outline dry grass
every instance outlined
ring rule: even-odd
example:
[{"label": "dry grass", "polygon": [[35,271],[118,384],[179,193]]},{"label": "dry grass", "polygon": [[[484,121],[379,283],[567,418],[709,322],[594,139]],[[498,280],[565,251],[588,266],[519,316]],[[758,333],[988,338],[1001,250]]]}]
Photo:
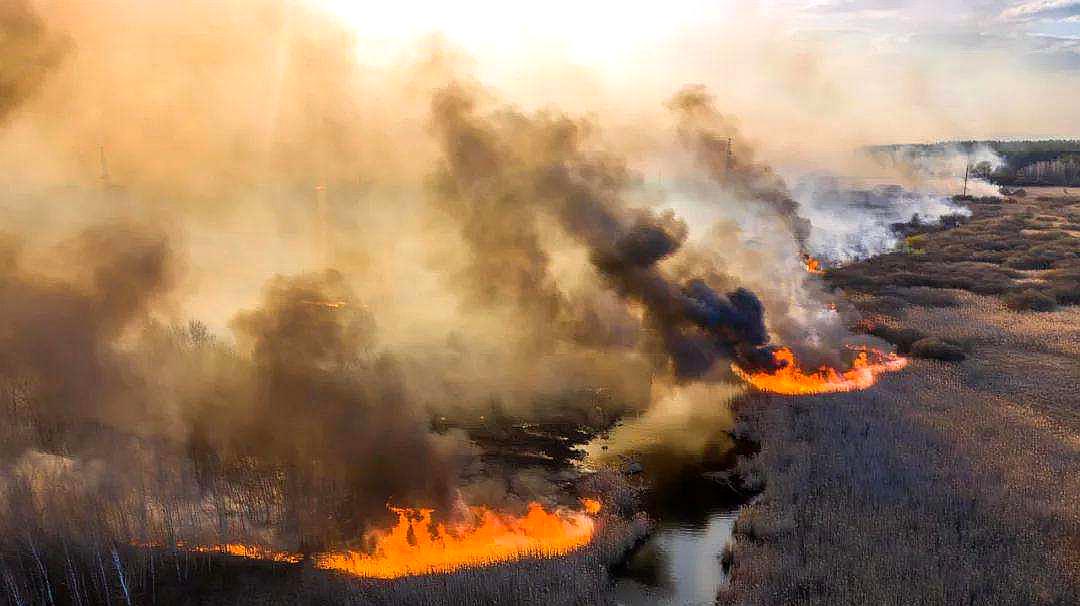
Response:
[{"label": "dry grass", "polygon": [[731,586],[719,597],[726,604],[898,605],[903,604],[1033,604],[1062,605],[1080,603],[1080,440],[1080,310],[1072,306],[1052,313],[1013,312],[995,298],[962,294],[959,308],[910,307],[894,324],[968,344],[974,354],[959,365],[919,360],[870,391],[810,398],[757,395],[741,409],[742,423],[764,442],[758,458],[743,462],[744,470],[768,479],[764,495],[739,520]]},{"label": "dry grass", "polygon": [[932,289],[958,289],[980,294],[1014,294],[1019,309],[1043,309],[1049,304],[1074,305],[1080,302],[1080,239],[1074,235],[1073,227],[1080,208],[1080,198],[1039,198],[1021,201],[1015,199],[1001,203],[975,199],[965,199],[974,212],[971,219],[953,229],[940,229],[909,236],[903,250],[828,271],[829,283],[847,290],[887,296],[891,308],[911,305],[942,307],[956,304],[950,295]]},{"label": "dry grass", "polygon": [[[102,535],[100,521],[82,517],[83,529],[35,526],[33,520],[20,520],[22,532],[9,525],[0,539],[0,599],[11,606],[69,604],[252,604],[445,605],[531,604],[540,605],[608,604],[606,593],[612,583],[610,570],[650,531],[650,522],[643,516],[624,517],[603,515],[595,539],[588,545],[560,558],[524,557],[514,562],[464,569],[444,574],[424,575],[391,580],[362,579],[314,568],[309,560],[295,564],[271,562],[165,547],[139,546]],[[621,485],[609,483],[615,499],[628,499]],[[108,515],[133,515],[110,503]]]}]

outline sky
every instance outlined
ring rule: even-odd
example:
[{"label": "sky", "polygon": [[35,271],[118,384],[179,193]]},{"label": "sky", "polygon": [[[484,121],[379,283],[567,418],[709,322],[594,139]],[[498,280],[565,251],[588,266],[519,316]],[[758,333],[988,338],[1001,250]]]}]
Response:
[{"label": "sky", "polygon": [[841,134],[838,147],[872,142],[910,142],[976,138],[1036,138],[1080,136],[1080,112],[1073,100],[1080,97],[1080,0],[773,0],[739,1],[669,0],[662,2],[551,0],[541,3],[518,3],[496,0],[366,2],[353,0],[314,0],[356,32],[361,60],[393,67],[418,39],[433,38],[468,57],[478,78],[523,105],[573,107],[609,116],[614,105],[629,122],[639,118],[626,101],[635,98],[641,107],[660,107],[666,97],[686,83],[703,83],[717,94],[722,107],[744,119],[750,131],[772,129],[821,140],[842,123],[853,126]]},{"label": "sky", "polygon": [[664,2],[631,2],[551,0],[540,5],[492,0],[461,0],[455,3],[414,0],[375,3],[353,0],[318,0],[321,4],[350,21],[359,33],[371,40],[396,41],[438,31],[471,49],[518,50],[538,43],[560,48],[574,58],[592,60],[625,51],[628,45],[644,46],[678,33],[752,14],[779,22],[776,35],[828,34],[863,41],[875,48],[903,49],[930,42],[943,48],[971,52],[1006,47],[1028,55],[1036,64],[1080,69],[1080,0],[780,0],[736,1],[668,0]]},{"label": "sky", "polygon": [[900,47],[932,41],[945,49],[963,52],[977,52],[994,48],[1007,47],[1028,56],[1034,64],[1049,68],[1080,69],[1080,0],[1029,0],[1025,1],[981,0],[967,1],[947,0],[904,2],[896,0],[820,0],[810,2],[796,0],[775,2],[798,15],[797,21],[806,27],[861,34],[885,44],[894,44]]}]

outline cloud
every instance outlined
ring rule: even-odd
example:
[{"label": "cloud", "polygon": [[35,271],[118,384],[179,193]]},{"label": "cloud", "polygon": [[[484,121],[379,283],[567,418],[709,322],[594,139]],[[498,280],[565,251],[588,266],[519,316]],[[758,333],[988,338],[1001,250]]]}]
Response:
[{"label": "cloud", "polygon": [[1005,9],[1000,16],[1003,20],[1024,22],[1040,20],[1063,21],[1070,21],[1075,22],[1077,17],[1080,17],[1080,0],[1032,0],[1034,1],[1020,3]]}]

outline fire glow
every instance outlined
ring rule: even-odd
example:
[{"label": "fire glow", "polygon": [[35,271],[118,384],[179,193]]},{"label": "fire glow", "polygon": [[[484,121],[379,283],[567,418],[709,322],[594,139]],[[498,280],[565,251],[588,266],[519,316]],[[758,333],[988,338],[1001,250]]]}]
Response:
[{"label": "fire glow", "polygon": [[[602,510],[599,500],[581,499],[582,511],[556,510],[550,513],[537,503],[530,503],[524,516],[502,513],[483,507],[470,507],[471,521],[449,526],[433,523],[433,509],[389,508],[399,517],[396,525],[388,531],[373,530],[367,537],[374,545],[366,552],[349,550],[325,552],[311,556],[316,567],[363,577],[388,578],[455,571],[459,569],[535,557],[547,558],[564,555],[589,543],[595,532],[594,516]],[[250,559],[296,564],[305,560],[302,554],[237,543],[193,546],[178,541],[176,547],[187,552],[214,553]]]},{"label": "fire glow", "polygon": [[482,507],[470,507],[473,521],[449,527],[432,522],[432,509],[391,508],[398,516],[397,524],[390,531],[374,531],[369,536],[375,546],[367,552],[351,551],[333,552],[316,556],[315,563],[317,567],[365,577],[387,578],[452,571],[459,569],[530,557],[554,557],[563,555],[589,543],[595,531],[595,520],[591,517],[600,511],[600,502],[583,498],[583,512],[559,510],[550,513],[537,503],[530,503],[524,516],[504,514]]},{"label": "fire glow", "polygon": [[294,564],[302,561],[303,555],[296,553],[275,551],[258,546],[234,543],[210,546],[196,546],[192,547],[186,546],[182,543],[178,543],[177,548],[200,553],[220,553],[236,557],[264,560]]},{"label": "fire glow", "polygon": [[807,370],[801,367],[790,349],[781,347],[773,354],[775,360],[784,366],[773,372],[757,372],[749,373],[733,364],[732,369],[741,378],[757,389],[768,392],[789,395],[803,395],[855,391],[868,388],[874,384],[882,374],[900,370],[908,364],[908,359],[894,354],[871,349],[860,349],[849,370],[841,371],[824,365],[816,370]]},{"label": "fire glow", "polygon": [[814,274],[823,274],[824,272],[820,261],[817,259],[809,255],[804,255],[804,261],[807,272]]}]

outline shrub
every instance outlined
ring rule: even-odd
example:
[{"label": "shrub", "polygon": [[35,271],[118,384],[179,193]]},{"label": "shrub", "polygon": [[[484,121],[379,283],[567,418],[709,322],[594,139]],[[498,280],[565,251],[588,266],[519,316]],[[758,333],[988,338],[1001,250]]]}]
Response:
[{"label": "shrub", "polygon": [[1059,305],[1075,305],[1080,304],[1080,282],[1073,281],[1055,285],[1046,291],[1048,295],[1053,297]]},{"label": "shrub", "polygon": [[1005,305],[1010,309],[1017,311],[1031,310],[1036,311],[1052,311],[1056,306],[1056,300],[1050,296],[1032,289],[1027,289],[1022,291],[1008,294],[1005,298]]},{"label": "shrub", "polygon": [[926,335],[917,330],[909,328],[894,328],[884,325],[877,325],[869,330],[869,334],[885,340],[896,346],[899,353],[906,354],[910,352],[913,345],[917,342],[924,339]]},{"label": "shrub", "polygon": [[960,347],[954,344],[935,337],[926,337],[915,342],[911,347],[911,352],[915,357],[927,359],[933,359],[947,361],[961,361],[965,359],[966,355]]},{"label": "shrub", "polygon": [[959,306],[959,299],[954,293],[944,290],[925,287],[896,288],[895,294],[905,299],[912,304],[927,307],[955,307]]}]

